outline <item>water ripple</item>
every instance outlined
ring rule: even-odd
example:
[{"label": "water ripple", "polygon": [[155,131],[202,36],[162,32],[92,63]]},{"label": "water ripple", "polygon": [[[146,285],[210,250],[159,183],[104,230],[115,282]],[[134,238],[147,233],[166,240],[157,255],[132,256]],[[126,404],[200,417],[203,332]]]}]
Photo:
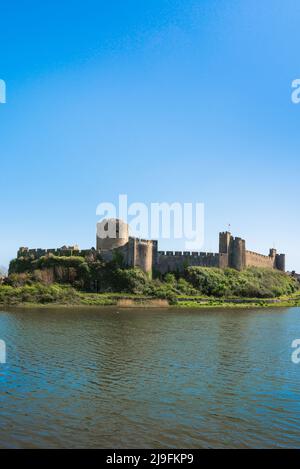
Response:
[{"label": "water ripple", "polygon": [[300,336],[300,308],[289,309],[238,311],[119,310],[119,315],[112,309],[77,309],[73,310],[37,309],[0,312],[0,337],[7,342],[8,362],[0,368],[0,447],[19,448],[44,447],[50,448],[141,447],[147,448],[280,447],[300,447],[300,404],[298,394],[300,383],[300,368],[291,363],[291,341]]}]

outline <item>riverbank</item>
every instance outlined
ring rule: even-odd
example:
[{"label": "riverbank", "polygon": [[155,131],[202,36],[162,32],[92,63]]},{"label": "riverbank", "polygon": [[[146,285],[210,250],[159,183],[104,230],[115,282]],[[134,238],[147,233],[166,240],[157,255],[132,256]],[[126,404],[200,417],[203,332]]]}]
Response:
[{"label": "riverbank", "polygon": [[10,307],[25,308],[58,308],[79,308],[84,307],[97,308],[106,307],[131,308],[155,308],[202,309],[215,309],[219,308],[226,309],[249,309],[254,308],[295,307],[300,305],[300,296],[262,299],[256,298],[221,298],[192,296],[178,297],[171,302],[166,299],[155,298],[132,294],[128,295],[112,293],[110,294],[96,294],[76,292],[76,297],[52,301],[43,298],[40,302],[29,299],[22,301],[12,301],[0,302],[0,308]]},{"label": "riverbank", "polygon": [[[183,308],[240,308],[286,306],[300,306],[300,292],[298,282],[285,274],[261,269],[251,269],[246,272],[224,271],[203,268],[191,271],[195,278],[190,279],[191,283],[182,278],[176,279],[173,274],[168,274],[163,281],[157,279],[153,280],[145,279],[140,271],[121,271],[122,275],[127,276],[129,283],[120,283],[110,287],[100,293],[94,293],[80,289],[68,284],[34,282],[23,275],[8,277],[0,287],[0,303],[1,307],[16,306],[60,306],[94,306],[98,307],[107,306],[113,306],[121,308],[131,307],[162,308],[174,307]],[[139,283],[142,278],[143,282]]]}]

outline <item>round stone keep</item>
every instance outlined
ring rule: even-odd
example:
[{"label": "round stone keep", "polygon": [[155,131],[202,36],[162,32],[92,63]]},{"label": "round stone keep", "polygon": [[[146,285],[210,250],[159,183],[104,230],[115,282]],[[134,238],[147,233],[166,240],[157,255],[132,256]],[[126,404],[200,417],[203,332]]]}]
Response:
[{"label": "round stone keep", "polygon": [[129,227],[126,223],[119,219],[109,218],[111,219],[105,219],[97,224],[97,250],[109,250],[117,248],[122,246],[128,243],[129,235]]}]

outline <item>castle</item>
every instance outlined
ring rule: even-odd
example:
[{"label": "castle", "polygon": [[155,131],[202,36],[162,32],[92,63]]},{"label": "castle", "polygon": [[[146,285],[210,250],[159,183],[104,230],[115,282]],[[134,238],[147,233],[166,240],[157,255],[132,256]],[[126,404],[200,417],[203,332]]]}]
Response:
[{"label": "castle", "polygon": [[129,236],[129,226],[120,219],[108,219],[101,222],[98,227],[96,242],[96,249],[80,250],[78,246],[64,246],[59,249],[30,249],[22,247],[18,252],[18,258],[25,257],[37,258],[48,255],[67,256],[92,256],[99,252],[105,261],[112,261],[117,254],[121,256],[125,265],[129,267],[138,267],[150,275],[154,272],[161,274],[169,272],[181,272],[188,266],[218,267],[223,269],[228,267],[239,270],[252,266],[276,269],[285,272],[285,254],[277,254],[276,249],[270,249],[269,256],[246,250],[246,241],[238,237],[233,237],[230,232],[223,232],[219,234],[219,253],[167,251],[158,251],[158,242],[154,240],[145,240]]}]

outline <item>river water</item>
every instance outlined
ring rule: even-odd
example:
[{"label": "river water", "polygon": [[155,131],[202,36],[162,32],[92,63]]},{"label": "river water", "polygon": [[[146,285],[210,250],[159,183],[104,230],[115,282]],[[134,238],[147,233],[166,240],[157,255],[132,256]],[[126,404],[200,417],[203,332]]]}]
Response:
[{"label": "river water", "polygon": [[7,349],[7,363],[0,365],[0,448],[141,448],[300,447],[300,366],[291,363],[292,341],[300,336],[300,308],[281,309],[225,310],[92,309],[43,309],[0,311],[0,339],[5,340]]}]

